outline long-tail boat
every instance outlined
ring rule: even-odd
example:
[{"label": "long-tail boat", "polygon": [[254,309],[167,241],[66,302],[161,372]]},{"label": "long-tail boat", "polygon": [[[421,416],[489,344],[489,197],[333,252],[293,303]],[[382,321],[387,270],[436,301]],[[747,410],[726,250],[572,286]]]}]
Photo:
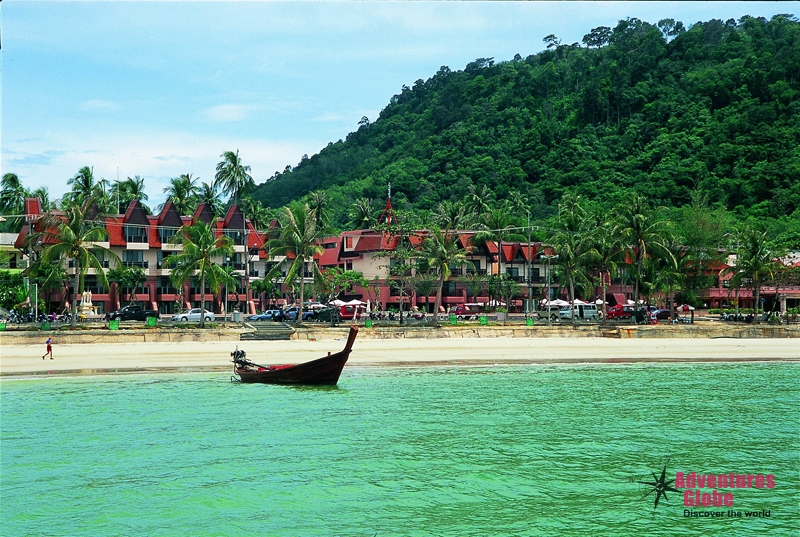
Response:
[{"label": "long-tail boat", "polygon": [[358,330],[357,326],[351,326],[347,341],[342,351],[314,360],[298,364],[269,365],[265,366],[253,363],[247,359],[245,351],[237,349],[231,354],[234,367],[234,375],[231,380],[246,383],[284,384],[317,385],[336,385],[351,352]]}]

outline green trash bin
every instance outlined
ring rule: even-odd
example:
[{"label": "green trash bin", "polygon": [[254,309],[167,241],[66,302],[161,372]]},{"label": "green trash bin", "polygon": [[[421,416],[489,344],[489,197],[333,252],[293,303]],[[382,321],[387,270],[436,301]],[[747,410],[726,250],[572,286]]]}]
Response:
[{"label": "green trash bin", "polygon": [[109,321],[109,329],[112,330],[119,330],[119,326],[120,322],[118,319],[114,319]]},{"label": "green trash bin", "polygon": [[147,317],[146,322],[146,326],[149,327],[155,327],[157,324],[157,317]]},{"label": "green trash bin", "polygon": [[479,324],[482,325],[488,325],[488,319],[486,315],[481,315],[479,318]]},{"label": "green trash bin", "polygon": [[450,315],[449,316],[449,321],[451,325],[457,325],[457,316],[452,314]]},{"label": "green trash bin", "polygon": [[46,331],[51,329],[51,323],[46,321],[41,323],[41,330]]},{"label": "green trash bin", "polygon": [[0,331],[5,331],[6,329],[6,323],[2,322],[4,323],[0,323]]},{"label": "green trash bin", "polygon": [[530,318],[526,319],[526,326],[534,326],[534,320],[533,318]]},{"label": "green trash bin", "polygon": [[371,319],[366,319],[365,322],[365,327],[367,328],[371,328],[373,327],[373,323]]}]

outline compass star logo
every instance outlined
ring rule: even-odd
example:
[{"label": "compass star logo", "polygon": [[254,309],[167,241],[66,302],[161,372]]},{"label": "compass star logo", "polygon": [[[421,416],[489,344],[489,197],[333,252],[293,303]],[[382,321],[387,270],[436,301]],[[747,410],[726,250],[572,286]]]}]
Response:
[{"label": "compass star logo", "polygon": [[652,488],[642,497],[645,498],[654,492],[656,493],[654,505],[654,510],[656,509],[662,496],[664,497],[665,501],[668,501],[666,491],[680,493],[681,491],[671,486],[675,479],[666,480],[666,462],[661,472],[660,479],[654,472],[650,471],[653,477],[653,482],[639,481],[637,482]]}]

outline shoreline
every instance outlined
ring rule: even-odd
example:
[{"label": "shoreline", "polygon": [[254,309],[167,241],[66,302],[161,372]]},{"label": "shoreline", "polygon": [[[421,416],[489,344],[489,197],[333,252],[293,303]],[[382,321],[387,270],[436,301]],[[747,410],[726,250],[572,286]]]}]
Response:
[{"label": "shoreline", "polygon": [[[350,367],[459,367],[505,365],[581,365],[693,363],[727,363],[800,362],[800,355],[796,339],[681,338],[629,339],[594,338],[522,338],[497,337],[489,339],[472,338],[408,339],[357,339],[345,371]],[[41,360],[44,344],[0,345],[0,379],[9,379],[98,375],[127,375],[141,373],[232,372],[230,353],[237,347],[245,350],[252,361],[263,364],[300,363],[324,356],[328,352],[336,352],[344,343],[342,338],[319,340],[174,342],[54,344],[54,360]]]}]

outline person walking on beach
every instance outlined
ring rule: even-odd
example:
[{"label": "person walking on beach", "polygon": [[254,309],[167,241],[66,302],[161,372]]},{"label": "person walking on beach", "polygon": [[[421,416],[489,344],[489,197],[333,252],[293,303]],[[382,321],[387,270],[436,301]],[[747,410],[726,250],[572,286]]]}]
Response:
[{"label": "person walking on beach", "polygon": [[46,349],[47,351],[45,355],[43,355],[42,359],[44,360],[49,353],[51,361],[53,359],[52,346],[52,340],[49,336],[46,342]]}]

